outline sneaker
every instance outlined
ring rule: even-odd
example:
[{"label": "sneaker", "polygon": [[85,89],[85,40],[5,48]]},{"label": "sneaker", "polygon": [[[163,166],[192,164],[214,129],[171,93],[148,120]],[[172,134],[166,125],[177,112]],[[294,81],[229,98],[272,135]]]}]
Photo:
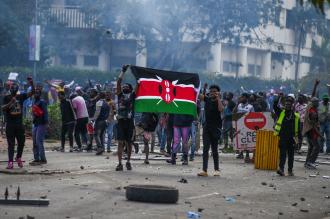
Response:
[{"label": "sneaker", "polygon": [[118,164],[115,170],[118,171],[123,171],[123,165],[122,164]]},{"label": "sneaker", "polygon": [[315,167],[314,165],[310,163],[307,163],[303,166],[308,169],[315,170],[316,169],[316,165]]},{"label": "sneaker", "polygon": [[97,155],[102,155],[104,151],[104,149],[102,148],[98,148],[96,154]]},{"label": "sneaker", "polygon": [[132,170],[132,167],[130,162],[126,162],[126,166],[127,170]]},{"label": "sneaker", "polygon": [[294,176],[294,175],[293,171],[288,171],[288,176]]},{"label": "sneaker", "polygon": [[22,158],[16,158],[17,165],[21,168],[23,168],[23,163],[21,159]]},{"label": "sneaker", "polygon": [[148,164],[150,164],[148,160],[144,160],[144,164],[150,165]]},{"label": "sneaker", "polygon": [[167,159],[166,162],[173,165],[176,165],[176,160],[171,159]]},{"label": "sneaker", "polygon": [[188,165],[188,160],[184,160],[182,163],[182,165]]},{"label": "sneaker", "polygon": [[244,162],[247,163],[251,163],[251,161],[250,157],[245,157]]},{"label": "sneaker", "polygon": [[113,152],[109,149],[107,149],[107,153],[110,153]]},{"label": "sneaker", "polygon": [[40,160],[39,163],[42,164],[47,164],[47,160]]},{"label": "sneaker", "polygon": [[278,171],[277,169],[277,174],[281,176],[285,176],[285,175],[284,171],[279,169]]},{"label": "sneaker", "polygon": [[73,148],[70,148],[69,152],[72,153],[73,152]]},{"label": "sneaker", "polygon": [[61,147],[60,152],[65,152],[64,148],[62,148]]},{"label": "sneaker", "polygon": [[6,169],[13,169],[14,168],[13,161],[8,161],[8,163]]},{"label": "sneaker", "polygon": [[208,176],[208,173],[205,171],[203,171],[199,173],[198,172],[197,176],[206,177]]},{"label": "sneaker", "polygon": [[189,160],[190,161],[194,161],[194,157],[190,157]]},{"label": "sneaker", "polygon": [[217,176],[215,177],[220,176],[220,171],[219,170],[215,170],[213,176]]},{"label": "sneaker", "polygon": [[29,165],[33,166],[40,165],[40,161],[38,160],[34,160],[30,162]]},{"label": "sneaker", "polygon": [[244,157],[243,153],[239,153],[241,154],[237,154],[236,158],[239,159],[243,159]]}]

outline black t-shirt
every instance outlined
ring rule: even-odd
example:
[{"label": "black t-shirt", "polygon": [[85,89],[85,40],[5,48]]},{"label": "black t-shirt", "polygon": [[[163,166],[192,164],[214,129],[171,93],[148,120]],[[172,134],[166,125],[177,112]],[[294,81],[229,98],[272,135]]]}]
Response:
[{"label": "black t-shirt", "polygon": [[[22,116],[23,112],[23,103],[28,97],[28,96],[25,92],[24,94],[20,94],[16,96],[16,103],[10,108],[5,111],[6,122],[9,124],[22,124],[23,122]],[[11,100],[12,99],[12,95],[8,95],[4,97],[3,105],[4,105],[8,104]]]},{"label": "black t-shirt", "polygon": [[205,121],[204,126],[213,128],[217,128],[221,129],[222,125],[221,113],[218,109],[218,103],[216,100],[214,101],[210,98],[206,96],[205,96],[204,100],[205,104],[204,108],[205,110]]},{"label": "black t-shirt", "polygon": [[134,92],[127,94],[122,93],[118,94],[118,108],[117,113],[118,119],[134,119],[134,101],[136,96]]}]

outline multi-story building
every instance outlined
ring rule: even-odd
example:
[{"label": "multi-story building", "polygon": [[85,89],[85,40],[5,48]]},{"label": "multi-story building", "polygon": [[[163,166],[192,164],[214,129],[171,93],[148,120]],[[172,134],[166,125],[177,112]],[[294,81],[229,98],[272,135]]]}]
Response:
[{"label": "multi-story building", "polygon": [[[298,52],[297,39],[297,31],[294,31],[292,20],[292,9],[297,6],[296,0],[285,0],[282,5],[280,13],[275,23],[270,23],[261,27],[255,28],[254,35],[254,39],[257,39],[252,43],[242,43],[238,46],[233,46],[229,45],[224,42],[214,44],[209,43],[202,46],[198,50],[194,49],[196,42],[189,40],[184,41],[183,52],[186,58],[181,69],[198,72],[208,72],[217,75],[239,77],[254,76],[265,79],[291,79],[300,78],[304,76],[315,69],[311,69],[311,60],[313,55],[312,48],[313,43],[320,45],[321,39],[316,33],[307,33],[300,50],[300,54],[297,75],[296,74]],[[148,47],[148,42],[144,42],[146,47],[142,52],[137,49],[139,41],[131,38],[131,40],[105,39],[106,45],[96,49],[80,47],[65,54],[57,54],[52,57],[52,65],[67,65],[83,69],[95,69],[106,71],[117,69],[126,63],[147,67],[155,67],[158,60],[161,60],[162,52],[158,49]],[[85,15],[79,10],[79,6],[75,5],[75,1],[65,0],[55,0],[51,10],[53,17],[66,22],[67,28],[72,29],[71,34],[81,35],[86,31],[93,31],[96,24],[92,22],[86,23]],[[330,13],[327,13],[326,19],[330,20]]]}]

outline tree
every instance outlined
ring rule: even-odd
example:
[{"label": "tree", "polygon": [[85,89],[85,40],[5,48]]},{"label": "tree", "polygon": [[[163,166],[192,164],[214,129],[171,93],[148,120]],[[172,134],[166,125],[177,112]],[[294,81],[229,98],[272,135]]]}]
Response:
[{"label": "tree", "polygon": [[[330,0],[307,0],[315,6],[315,8],[316,8],[322,12],[323,15],[324,13],[324,7],[326,3],[327,2],[330,6]],[[300,0],[300,4],[303,5],[304,1],[305,0]]]},{"label": "tree", "polygon": [[[35,0],[28,0],[24,1],[16,0],[1,0],[0,5],[0,66],[30,66],[31,64],[28,59],[29,46],[28,42],[29,34],[29,27],[33,22],[35,15]],[[39,63],[44,63],[44,60],[48,57],[44,56],[48,53],[41,52],[41,62]],[[48,0],[37,0],[45,4],[49,4]],[[44,46],[40,49],[44,50],[46,48]]]},{"label": "tree", "polygon": [[[91,14],[97,14],[99,28],[110,29],[113,38],[119,38],[123,39],[134,38],[146,43],[141,43],[141,51],[146,47],[151,50],[157,50],[162,53],[156,63],[152,63],[151,67],[165,68],[178,70],[183,68],[184,61],[191,58],[191,54],[206,44],[211,44],[223,41],[232,45],[239,45],[239,43],[254,40],[250,33],[253,29],[261,24],[265,24],[269,21],[274,19],[275,16],[276,0],[242,0],[238,1],[226,0],[210,0],[206,1],[192,0],[169,0],[165,1],[151,0],[146,0],[142,1],[136,0],[108,1],[96,0],[88,0],[82,2],[82,7],[85,12]],[[196,43],[190,55],[184,52],[186,38]]]}]

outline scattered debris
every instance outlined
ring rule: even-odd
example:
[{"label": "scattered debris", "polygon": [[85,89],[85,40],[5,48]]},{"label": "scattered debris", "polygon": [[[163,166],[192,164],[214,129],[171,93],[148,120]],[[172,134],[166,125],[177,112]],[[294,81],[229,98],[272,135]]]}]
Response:
[{"label": "scattered debris", "polygon": [[117,204],[117,202],[114,202],[115,207]]},{"label": "scattered debris", "polygon": [[305,201],[306,199],[303,197],[300,198],[301,201]]},{"label": "scattered debris", "polygon": [[178,182],[186,184],[187,183],[188,183],[187,179],[183,178],[180,178],[182,179],[178,181]]},{"label": "scattered debris", "polygon": [[204,208],[198,208],[198,212],[200,212],[200,213],[204,211]]},{"label": "scattered debris", "polygon": [[83,170],[84,168],[84,166],[80,166],[80,169]]},{"label": "scattered debris", "polygon": [[46,199],[47,197],[47,195],[43,195],[45,196],[40,196],[41,199]]},{"label": "scattered debris", "polygon": [[283,212],[280,212],[277,214],[282,215],[283,215]]},{"label": "scattered debris", "polygon": [[195,212],[190,211],[188,212],[187,213],[187,218],[191,219],[195,219],[200,218],[200,215],[199,214]]},{"label": "scattered debris", "polygon": [[301,212],[305,212],[306,213],[310,211],[306,209],[305,209],[300,209]]},{"label": "scattered debris", "polygon": [[327,199],[330,199],[330,196],[328,195],[324,197]]},{"label": "scattered debris", "polygon": [[326,186],[321,187],[324,189],[326,189]]},{"label": "scattered debris", "polygon": [[270,183],[269,186],[270,187],[274,187],[274,184]]},{"label": "scattered debris", "polygon": [[145,180],[149,180],[148,176],[147,178],[146,176]]},{"label": "scattered debris", "polygon": [[308,176],[310,177],[316,177],[318,175],[312,174],[310,175]]},{"label": "scattered debris", "polygon": [[236,201],[237,200],[233,197],[227,196],[229,197],[225,197],[225,200],[229,203],[235,203]]},{"label": "scattered debris", "polygon": [[109,156],[108,156],[106,157],[105,158],[105,159],[109,159]]},{"label": "scattered debris", "polygon": [[265,182],[260,183],[265,186],[268,184]]},{"label": "scattered debris", "polygon": [[297,203],[293,203],[292,206],[297,206],[299,204]]},{"label": "scattered debris", "polygon": [[114,188],[117,190],[121,190],[121,189],[120,185],[119,187]]},{"label": "scattered debris", "polygon": [[189,201],[185,201],[185,204],[193,204]]},{"label": "scattered debris", "polygon": [[323,176],[323,178],[328,179],[330,179],[330,176]]},{"label": "scattered debris", "polygon": [[27,214],[26,219],[35,219],[35,217],[33,216],[28,215]]}]

